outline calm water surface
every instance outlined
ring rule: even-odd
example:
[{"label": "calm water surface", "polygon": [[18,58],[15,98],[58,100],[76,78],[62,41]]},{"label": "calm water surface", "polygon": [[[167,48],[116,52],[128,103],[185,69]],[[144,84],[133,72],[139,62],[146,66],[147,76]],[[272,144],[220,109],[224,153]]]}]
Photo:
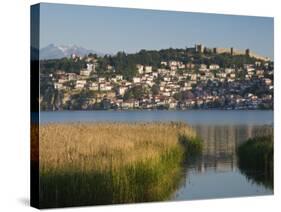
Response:
[{"label": "calm water surface", "polygon": [[[210,125],[200,125],[194,126],[199,135],[204,139],[203,156],[195,161],[189,162],[185,170],[186,176],[180,189],[172,197],[173,200],[184,200],[218,198],[246,196],[266,195],[273,194],[272,188],[269,188],[260,183],[255,182],[253,178],[241,173],[241,172],[237,164],[236,147],[247,139],[254,136],[270,134],[273,132],[272,126],[266,125],[250,125],[241,124],[237,125],[226,125],[222,126]],[[254,173],[254,176],[263,175],[266,173]]]},{"label": "calm water surface", "polygon": [[230,124],[230,125],[237,124],[273,124],[273,111],[240,111],[200,110],[195,110],[193,111],[74,111],[52,112],[40,112],[40,123],[55,122],[77,122],[75,121],[88,122],[112,121],[121,122],[135,122],[142,121],[146,122],[157,121],[183,121],[193,125],[194,124],[215,124],[219,125]]},{"label": "calm water surface", "polygon": [[[265,186],[264,184],[256,182],[252,177],[252,172],[250,178],[246,173],[239,170],[237,163],[237,157],[235,151],[238,145],[247,139],[254,136],[271,134],[273,131],[273,111],[218,111],[213,111],[119,111],[88,111],[66,112],[40,112],[40,123],[44,124],[54,122],[105,122],[109,121],[120,122],[136,122],[140,121],[144,122],[163,121],[181,121],[189,123],[197,132],[202,138],[204,142],[204,148],[202,156],[193,161],[189,161],[183,170],[183,178],[181,187],[172,195],[171,200],[186,200],[247,196],[266,195],[273,194],[273,189]],[[262,175],[266,173],[254,173],[254,175]]]}]

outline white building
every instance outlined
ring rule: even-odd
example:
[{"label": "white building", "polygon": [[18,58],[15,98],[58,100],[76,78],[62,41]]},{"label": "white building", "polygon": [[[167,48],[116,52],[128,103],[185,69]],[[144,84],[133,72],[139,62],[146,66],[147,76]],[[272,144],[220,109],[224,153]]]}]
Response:
[{"label": "white building", "polygon": [[126,87],[121,86],[121,87],[118,88],[118,94],[120,95],[124,95],[128,88]]},{"label": "white building", "polygon": [[100,91],[110,91],[112,88],[113,87],[109,84],[104,83],[100,83],[99,86]]},{"label": "white building", "polygon": [[263,75],[264,74],[264,70],[256,70],[256,75]]},{"label": "white building", "polygon": [[88,63],[87,66],[87,70],[91,72],[92,71],[94,71],[94,64],[92,64]]},{"label": "white building", "polygon": [[118,81],[122,81],[123,80],[123,76],[121,75],[116,75],[116,78]]},{"label": "white building", "polygon": [[207,65],[205,64],[200,64],[200,69],[207,69]]},{"label": "white building", "polygon": [[165,61],[161,61],[161,63],[159,64],[166,66],[169,64]]},{"label": "white building", "polygon": [[272,85],[272,80],[268,78],[265,78],[264,81],[266,85]]},{"label": "white building", "polygon": [[80,75],[83,76],[90,76],[91,72],[91,71],[87,69],[84,69],[80,70]]},{"label": "white building", "polygon": [[145,73],[151,73],[152,71],[152,66],[145,66]]},{"label": "white building", "polygon": [[98,80],[99,83],[102,83],[106,81],[107,80],[103,77],[99,77]]},{"label": "white building", "polygon": [[109,65],[107,65],[107,70],[111,71],[112,69],[113,71],[113,66]]},{"label": "white building", "polygon": [[211,64],[210,66],[209,64],[209,69],[212,70],[216,70],[220,68],[220,66],[216,64]]},{"label": "white building", "polygon": [[175,70],[171,70],[170,73],[171,76],[175,76],[176,75],[176,71]]},{"label": "white building", "polygon": [[137,77],[133,77],[133,83],[140,83],[141,82],[141,78]]},{"label": "white building", "polygon": [[169,97],[170,96],[170,92],[163,92],[163,94],[162,92],[163,96]]},{"label": "white building", "polygon": [[76,80],[77,79],[77,75],[74,73],[68,73],[68,80]]},{"label": "white building", "polygon": [[153,72],[152,75],[155,79],[156,78],[158,77],[158,73],[157,72]]},{"label": "white building", "polygon": [[144,70],[144,66],[140,64],[137,64],[136,67],[139,74],[143,74]]},{"label": "white building", "polygon": [[169,65],[170,67],[173,66],[178,66],[179,62],[177,61],[169,61]]},{"label": "white building", "polygon": [[248,68],[247,69],[248,74],[250,72],[254,72],[255,70],[255,68],[250,67]]},{"label": "white building", "polygon": [[225,71],[226,74],[229,74],[235,72],[235,69],[230,68],[226,68]]},{"label": "white building", "polygon": [[87,80],[78,80],[77,79],[75,88],[84,88],[87,82],[85,81]]},{"label": "white building", "polygon": [[170,80],[170,77],[164,77],[163,80],[167,82],[171,81]]},{"label": "white building", "polygon": [[64,83],[68,81],[66,78],[60,78],[62,79],[58,79],[58,83]]},{"label": "white building", "polygon": [[94,82],[92,83],[91,84],[89,88],[90,90],[94,91],[98,91],[98,84]]},{"label": "white building", "polygon": [[58,90],[61,89],[63,89],[63,84],[59,83],[54,83],[54,88]]},{"label": "white building", "polygon": [[191,80],[194,81],[198,80],[197,79],[197,74],[192,74],[191,76]]},{"label": "white building", "polygon": [[177,66],[170,66],[170,69],[173,71],[177,70]]}]

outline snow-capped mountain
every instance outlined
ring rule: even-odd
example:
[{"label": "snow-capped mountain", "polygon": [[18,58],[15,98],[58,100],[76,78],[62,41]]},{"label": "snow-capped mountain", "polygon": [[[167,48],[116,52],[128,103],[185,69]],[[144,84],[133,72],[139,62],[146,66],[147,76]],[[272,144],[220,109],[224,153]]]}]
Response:
[{"label": "snow-capped mountain", "polygon": [[84,56],[89,54],[90,53],[95,53],[99,55],[102,55],[96,52],[76,45],[57,45],[51,44],[47,46],[43,48],[41,48],[40,53],[40,59],[56,59],[65,57],[69,57],[73,54],[80,56]]}]

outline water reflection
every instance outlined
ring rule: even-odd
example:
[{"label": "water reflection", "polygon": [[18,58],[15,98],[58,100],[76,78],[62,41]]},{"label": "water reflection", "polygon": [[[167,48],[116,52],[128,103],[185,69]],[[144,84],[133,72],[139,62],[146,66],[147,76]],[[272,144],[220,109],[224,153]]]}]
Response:
[{"label": "water reflection", "polygon": [[217,171],[235,171],[237,167],[237,163],[236,148],[243,142],[249,138],[257,136],[272,134],[273,128],[267,125],[263,126],[259,126],[249,125],[251,126],[243,125],[220,126],[210,125],[198,125],[194,127],[197,132],[202,138],[204,142],[203,154],[199,164],[192,164],[192,166],[197,166],[199,171],[204,172],[205,169],[213,169]]},{"label": "water reflection", "polygon": [[204,142],[203,153],[201,157],[188,163],[185,185],[174,195],[173,199],[180,200],[229,197],[242,196],[261,195],[272,194],[272,188],[271,188],[252,179],[260,179],[259,176],[266,173],[255,173],[251,172],[251,179],[247,174],[247,170],[240,171],[238,164],[238,159],[236,153],[236,148],[247,139],[255,136],[268,135],[273,133],[273,129],[272,125],[209,125],[193,125],[197,132],[202,138]]}]

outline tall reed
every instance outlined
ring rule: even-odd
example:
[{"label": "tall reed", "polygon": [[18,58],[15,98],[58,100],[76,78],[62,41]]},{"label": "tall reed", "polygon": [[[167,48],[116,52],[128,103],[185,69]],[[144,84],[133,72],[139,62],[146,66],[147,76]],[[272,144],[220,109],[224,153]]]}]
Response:
[{"label": "tall reed", "polygon": [[237,150],[239,161],[238,165],[241,171],[246,174],[247,177],[257,183],[261,183],[267,187],[273,188],[273,157],[274,153],[273,148],[273,135],[269,135],[265,136],[261,136],[255,137],[249,139],[244,143],[239,146]]},{"label": "tall reed", "polygon": [[198,143],[201,144],[192,128],[183,123],[172,122],[168,123],[83,123],[61,124],[46,124],[40,126],[39,135],[40,141],[39,145],[40,181],[40,208],[75,206],[83,205],[142,202],[149,201],[158,201],[167,199],[179,185],[181,181],[182,170],[181,163],[185,154],[188,150],[197,149]]}]

